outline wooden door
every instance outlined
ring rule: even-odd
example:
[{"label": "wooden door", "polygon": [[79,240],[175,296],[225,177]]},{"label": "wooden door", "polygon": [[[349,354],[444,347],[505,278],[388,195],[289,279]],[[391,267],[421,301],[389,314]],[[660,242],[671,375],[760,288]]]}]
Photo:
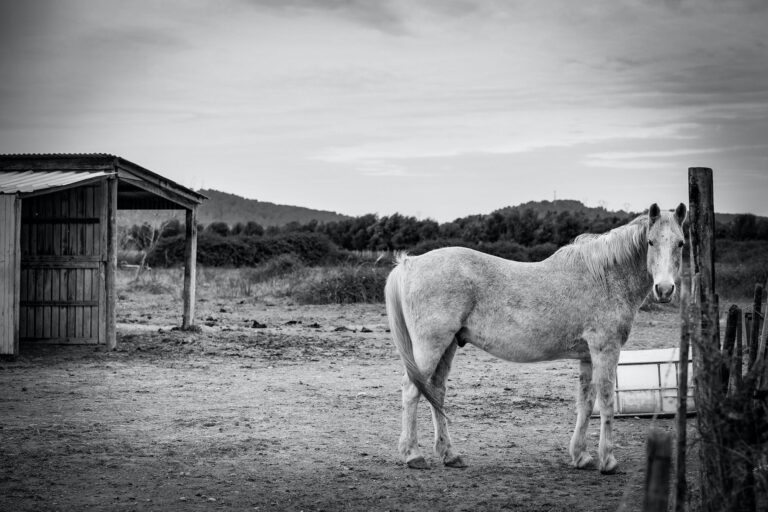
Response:
[{"label": "wooden door", "polygon": [[53,343],[71,343],[84,344],[105,342],[104,275],[106,256],[105,224],[105,201],[106,185],[102,182],[22,199],[20,302],[19,337],[21,341],[39,341]]}]

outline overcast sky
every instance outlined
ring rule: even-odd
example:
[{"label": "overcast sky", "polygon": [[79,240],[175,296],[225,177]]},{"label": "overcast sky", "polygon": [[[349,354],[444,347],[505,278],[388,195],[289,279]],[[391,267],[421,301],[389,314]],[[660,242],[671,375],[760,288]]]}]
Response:
[{"label": "overcast sky", "polygon": [[614,209],[642,210],[654,201],[667,209],[687,200],[687,167],[708,166],[715,171],[715,202],[717,211],[768,215],[768,4],[765,0],[629,0],[570,1],[434,0],[226,0],[212,1],[0,0],[0,152],[103,152],[116,154],[193,188],[213,188],[260,200],[330,210],[352,215],[401,213],[445,221],[531,200],[569,198]]}]

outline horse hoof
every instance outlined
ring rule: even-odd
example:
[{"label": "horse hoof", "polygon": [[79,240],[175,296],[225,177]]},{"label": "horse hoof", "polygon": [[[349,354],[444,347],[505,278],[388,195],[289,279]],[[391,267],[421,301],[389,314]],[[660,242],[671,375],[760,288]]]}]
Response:
[{"label": "horse hoof", "polygon": [[444,466],[452,468],[466,468],[467,466],[463,460],[460,456],[457,455],[452,458],[444,460]]},{"label": "horse hoof", "polygon": [[430,467],[427,463],[423,456],[419,456],[409,460],[405,462],[410,469],[414,469],[425,470],[430,469]]},{"label": "horse hoof", "polygon": [[614,474],[618,471],[618,463],[614,457],[610,457],[608,461],[600,469],[600,473],[605,475]]},{"label": "horse hoof", "polygon": [[573,464],[575,468],[580,469],[590,469],[594,467],[594,461],[592,457],[588,453],[584,452],[575,460]]}]

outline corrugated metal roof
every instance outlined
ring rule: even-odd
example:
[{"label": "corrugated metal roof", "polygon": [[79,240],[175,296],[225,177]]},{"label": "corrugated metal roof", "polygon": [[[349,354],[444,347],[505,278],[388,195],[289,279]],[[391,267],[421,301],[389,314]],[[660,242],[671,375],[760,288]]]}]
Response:
[{"label": "corrugated metal roof", "polygon": [[127,183],[133,177],[141,183],[135,183],[147,194],[165,198],[169,202],[186,209],[192,208],[206,200],[206,196],[188,188],[125,159],[104,153],[76,154],[0,154],[0,193],[33,193],[70,185],[108,175],[116,175],[120,181]]},{"label": "corrugated metal roof", "polygon": [[4,171],[0,173],[0,193],[6,194],[21,193],[27,193],[74,184],[80,182],[114,174],[113,172],[97,171]]}]

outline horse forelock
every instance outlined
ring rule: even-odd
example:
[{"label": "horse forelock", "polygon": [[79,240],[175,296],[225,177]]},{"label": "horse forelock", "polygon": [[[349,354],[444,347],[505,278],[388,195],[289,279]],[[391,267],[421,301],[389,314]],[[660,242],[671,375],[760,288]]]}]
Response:
[{"label": "horse forelock", "polygon": [[630,222],[602,234],[587,233],[577,236],[572,244],[562,247],[552,257],[559,259],[570,265],[585,264],[591,275],[601,281],[605,279],[607,270],[612,267],[623,265],[637,265],[644,261],[647,248],[647,233],[649,221],[647,215],[641,215]]}]

